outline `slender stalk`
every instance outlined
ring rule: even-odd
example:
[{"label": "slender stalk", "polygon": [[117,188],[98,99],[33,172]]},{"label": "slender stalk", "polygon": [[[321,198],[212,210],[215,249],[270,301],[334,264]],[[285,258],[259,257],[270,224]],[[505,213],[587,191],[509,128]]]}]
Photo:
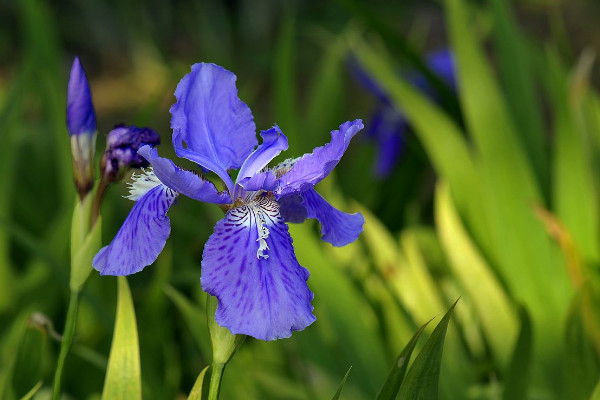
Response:
[{"label": "slender stalk", "polygon": [[226,364],[212,362],[211,368],[211,373],[209,391],[208,396],[208,400],[218,400],[223,371]]},{"label": "slender stalk", "polygon": [[72,290],[70,293],[70,298],[64,332],[62,338],[59,356],[54,378],[53,396],[52,400],[59,400],[61,391],[61,378],[66,358],[70,349],[75,329],[77,316],[79,292]]},{"label": "slender stalk", "polygon": [[100,182],[96,191],[96,194],[93,200],[92,210],[91,225],[93,226],[98,218],[100,214],[100,210],[103,198],[107,191],[109,186],[109,182],[103,177]]}]

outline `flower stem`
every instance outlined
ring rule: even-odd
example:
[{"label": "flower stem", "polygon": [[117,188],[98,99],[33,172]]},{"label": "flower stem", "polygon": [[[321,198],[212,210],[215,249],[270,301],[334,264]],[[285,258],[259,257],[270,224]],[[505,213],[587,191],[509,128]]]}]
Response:
[{"label": "flower stem", "polygon": [[64,332],[62,338],[59,356],[54,378],[53,396],[52,400],[59,400],[61,391],[61,378],[66,358],[70,349],[75,329],[78,307],[78,302],[79,292],[74,290],[70,291],[70,298]]},{"label": "flower stem", "polygon": [[212,362],[210,382],[208,397],[208,400],[218,400],[223,371],[226,364]]}]

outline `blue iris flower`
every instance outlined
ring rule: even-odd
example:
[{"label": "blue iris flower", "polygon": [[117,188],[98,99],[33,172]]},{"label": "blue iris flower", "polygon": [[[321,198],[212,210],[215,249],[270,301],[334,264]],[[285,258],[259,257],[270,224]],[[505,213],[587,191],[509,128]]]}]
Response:
[{"label": "blue iris flower", "polygon": [[[365,88],[375,95],[378,100],[376,110],[372,116],[366,133],[368,137],[375,141],[377,148],[377,154],[374,169],[375,176],[382,179],[389,175],[397,163],[403,148],[406,133],[410,128],[408,121],[402,112],[391,101],[383,89],[361,67],[358,62],[352,62],[353,71]],[[426,62],[431,71],[435,74],[454,91],[456,91],[455,68],[452,52],[446,49],[429,53],[426,57]],[[410,71],[403,75],[431,99],[437,101],[439,96],[423,75],[414,71]]]},{"label": "blue iris flower", "polygon": [[[346,122],[333,132],[329,143],[300,158],[287,160],[274,167],[268,167],[269,162],[288,147],[287,139],[277,125],[261,133],[262,143],[258,145],[255,125],[250,108],[238,98],[234,74],[215,64],[200,63],[194,65],[189,73],[178,84],[175,94],[177,101],[171,108],[172,142],[177,156],[193,161],[205,170],[213,171],[223,182],[225,190],[221,191],[199,174],[180,168],[170,160],[159,156],[156,149],[150,146],[142,146],[138,151],[153,167],[134,177],[129,198],[135,201],[135,205],[113,241],[96,255],[92,265],[103,275],[128,275],[140,271],[158,257],[170,233],[170,223],[166,213],[180,194],[199,201],[217,204],[227,211],[225,217],[217,222],[213,233],[205,244],[202,260],[201,286],[205,291],[218,298],[216,321],[234,334],[246,334],[262,340],[272,340],[291,336],[292,331],[304,329],[315,320],[312,303],[313,295],[307,285],[309,273],[296,259],[286,222],[301,222],[310,217],[320,221],[322,239],[336,246],[343,246],[354,241],[363,230],[364,218],[359,213],[349,214],[337,210],[315,191],[314,186],[327,176],[341,159],[354,135],[364,127],[360,120]],[[232,180],[228,171],[239,168],[236,179]]]}]

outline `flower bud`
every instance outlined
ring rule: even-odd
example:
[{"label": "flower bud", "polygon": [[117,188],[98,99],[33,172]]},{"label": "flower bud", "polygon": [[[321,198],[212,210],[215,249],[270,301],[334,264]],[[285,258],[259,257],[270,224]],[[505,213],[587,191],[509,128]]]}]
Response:
[{"label": "flower bud", "polygon": [[148,163],[144,158],[137,154],[138,149],[145,145],[157,146],[160,142],[160,137],[157,132],[149,128],[139,128],[134,126],[118,125],[108,134],[106,149],[101,161],[101,168],[104,180],[108,182],[114,182],[120,180],[130,168],[140,168],[147,167]]},{"label": "flower bud", "polygon": [[75,182],[81,200],[92,189],[94,182],[94,159],[96,136],[96,118],[91,96],[91,92],[89,86],[85,73],[77,56],[73,63],[68,86],[66,119],[70,138]]}]

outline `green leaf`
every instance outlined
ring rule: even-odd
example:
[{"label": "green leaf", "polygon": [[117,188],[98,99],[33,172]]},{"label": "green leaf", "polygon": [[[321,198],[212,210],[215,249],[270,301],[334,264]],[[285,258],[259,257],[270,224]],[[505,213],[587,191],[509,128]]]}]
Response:
[{"label": "green leaf", "polygon": [[532,332],[531,321],[525,308],[521,306],[520,313],[521,329],[514,349],[510,363],[506,371],[506,376],[504,383],[503,400],[523,400],[527,398],[527,391],[529,383],[532,357]]},{"label": "green leaf", "polygon": [[332,400],[339,400],[342,390],[346,382],[350,372],[352,368],[352,366],[350,366],[345,375],[340,383],[340,384],[333,397],[332,396]]},{"label": "green leaf", "polygon": [[182,294],[170,285],[167,285],[164,289],[165,294],[171,299],[181,314],[191,332],[193,338],[196,342],[202,353],[207,359],[212,353],[209,333],[204,323],[206,319],[206,313]]},{"label": "green leaf", "polygon": [[432,321],[431,320],[422,325],[421,327],[414,335],[402,351],[390,372],[376,399],[379,400],[395,400],[405,375],[412,353],[415,348],[419,338],[428,324]]},{"label": "green leaf", "polygon": [[[518,138],[518,133],[508,112],[506,104],[472,24],[470,10],[465,0],[446,0],[451,42],[457,58],[461,102],[466,124],[479,153],[477,169],[481,176],[482,201],[478,201],[479,213],[487,228],[487,238],[482,242],[481,232],[475,230],[475,240],[483,244],[487,255],[515,296],[523,301],[531,315],[535,328],[536,362],[546,373],[559,365],[559,350],[557,344],[561,339],[560,330],[555,329],[556,315],[563,315],[567,308],[572,292],[564,264],[558,255],[558,248],[549,238],[542,223],[537,219],[531,209],[532,204],[544,204],[538,183]],[[456,188],[450,183],[454,196]],[[553,384],[558,380],[549,376]],[[540,282],[541,275],[545,277],[544,282]]]},{"label": "green leaf", "polygon": [[453,274],[462,288],[468,295],[481,321],[482,328],[489,342],[494,357],[498,359],[501,367],[507,367],[509,359],[508,349],[512,348],[517,336],[517,319],[509,298],[493,270],[477,248],[461,223],[460,218],[454,207],[448,186],[443,182],[439,182],[436,190],[435,209],[436,223],[441,242],[449,261],[449,266]]},{"label": "green leaf", "polygon": [[401,385],[398,400],[404,400],[411,399],[418,400],[422,399],[435,400],[438,398],[438,390],[440,370],[443,347],[448,325],[452,312],[458,301],[458,299],[446,313],[429,338],[421,351],[417,356],[414,362]]},{"label": "green leaf", "polygon": [[102,400],[130,400],[141,399],[141,373],[138,336],[135,313],[131,293],[126,278],[121,276],[118,279],[118,294],[117,309],[114,333],[102,396]]},{"label": "green leaf", "polygon": [[297,108],[294,94],[297,93],[295,84],[296,80],[295,73],[295,39],[296,31],[294,13],[288,10],[282,20],[278,43],[276,48],[273,86],[275,91],[274,96],[274,115],[278,116],[278,123],[281,128],[286,134],[290,143],[290,149],[295,149],[296,137],[295,130],[297,126]]},{"label": "green leaf", "polygon": [[356,36],[349,37],[354,52],[365,69],[379,84],[386,92],[397,107],[401,109],[415,130],[438,174],[449,182],[457,207],[461,214],[466,214],[469,220],[469,224],[475,231],[486,249],[492,245],[485,241],[488,228],[481,216],[481,206],[482,196],[480,186],[480,179],[473,154],[459,126],[447,115],[422,94],[406,82],[400,79],[391,62]]},{"label": "green leaf", "polygon": [[590,284],[586,282],[575,295],[566,319],[564,360],[563,361],[564,381],[562,398],[572,400],[579,400],[588,399],[596,384],[600,375],[600,362],[597,355],[600,348],[600,343],[594,343],[591,334],[600,332],[600,324],[597,315],[600,304],[600,295]]},{"label": "green leaf", "polygon": [[42,386],[44,382],[40,381],[19,400],[29,400],[33,399],[33,398]]},{"label": "green leaf", "polygon": [[19,347],[17,351],[17,356],[14,367],[13,380],[13,387],[17,396],[24,396],[38,381],[42,379],[46,364],[48,338],[44,327],[36,325],[33,319],[30,317]]},{"label": "green leaf", "polygon": [[527,46],[526,40],[518,29],[508,9],[509,2],[502,0],[492,0],[494,23],[493,35],[498,53],[498,61],[507,99],[507,103],[519,132],[518,136],[528,155],[539,180],[545,188],[549,184],[547,151],[540,111],[540,104],[536,101],[535,90],[536,77],[533,72],[531,55]]},{"label": "green leaf", "polygon": [[600,400],[600,382],[599,380],[590,398],[590,400]]},{"label": "green leaf", "polygon": [[202,394],[204,378],[209,366],[206,366],[200,373],[197,378],[193,387],[188,397],[188,400],[202,400]]}]

